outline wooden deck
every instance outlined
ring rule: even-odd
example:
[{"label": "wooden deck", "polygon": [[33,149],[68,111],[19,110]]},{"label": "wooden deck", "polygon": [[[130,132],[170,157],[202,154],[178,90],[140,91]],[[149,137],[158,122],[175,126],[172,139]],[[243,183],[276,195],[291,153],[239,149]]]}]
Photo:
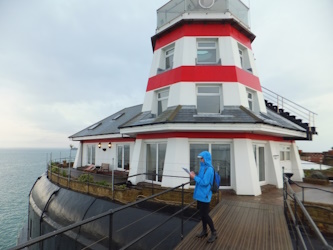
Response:
[{"label": "wooden deck", "polygon": [[175,249],[235,249],[261,249],[266,250],[279,249],[284,250],[293,249],[292,243],[284,216],[283,207],[275,205],[231,199],[224,199],[210,213],[214,222],[218,235],[217,240],[213,243],[207,243],[208,237],[200,239],[194,236],[201,231],[202,227],[201,222],[191,231]]}]

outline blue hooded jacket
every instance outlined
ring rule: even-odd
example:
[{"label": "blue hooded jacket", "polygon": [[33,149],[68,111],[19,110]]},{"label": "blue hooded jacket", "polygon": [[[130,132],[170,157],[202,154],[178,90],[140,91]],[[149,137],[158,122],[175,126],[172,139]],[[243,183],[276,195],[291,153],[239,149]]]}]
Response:
[{"label": "blue hooded jacket", "polygon": [[209,203],[211,200],[212,195],[211,186],[213,182],[214,174],[214,170],[212,165],[211,154],[207,151],[203,151],[197,156],[201,156],[204,160],[204,162],[200,162],[200,169],[198,175],[196,175],[194,179],[196,183],[194,191],[193,198],[198,201]]}]

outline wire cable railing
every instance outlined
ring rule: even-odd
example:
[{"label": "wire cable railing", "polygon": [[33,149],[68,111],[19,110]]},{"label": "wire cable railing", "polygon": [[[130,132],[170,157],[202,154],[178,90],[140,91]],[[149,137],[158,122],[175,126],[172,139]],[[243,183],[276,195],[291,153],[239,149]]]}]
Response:
[{"label": "wire cable railing", "polygon": [[297,186],[302,187],[302,202],[298,197],[289,184],[290,182],[294,183],[290,179],[286,177],[285,173],[283,173],[283,190],[284,208],[285,214],[287,221],[291,222],[290,224],[292,227],[292,231],[295,237],[295,249],[308,249],[310,246],[310,249],[315,249],[312,242],[312,235],[309,229],[313,232],[317,240],[319,241],[323,248],[321,249],[333,250],[333,247],[327,243],[327,242],[306,209],[304,205],[304,189],[308,188],[320,190],[326,192],[327,190],[317,188],[307,187],[303,187],[295,183]]},{"label": "wire cable railing", "polygon": [[[97,249],[106,247],[109,249],[127,249],[134,245],[138,242],[146,237],[167,223],[175,217],[180,218],[180,224],[178,228],[179,232],[179,237],[182,239],[184,236],[184,225],[189,219],[185,220],[184,215],[184,211],[188,209],[194,205],[195,201],[190,202],[189,204],[185,204],[184,199],[184,186],[190,184],[187,182],[182,184],[134,202],[121,206],[91,217],[56,230],[30,240],[11,249],[21,249],[35,245],[55,237],[70,233],[74,230],[90,223],[97,222],[98,220],[108,218],[109,223],[108,230],[103,236],[98,239],[94,241],[89,241],[89,244],[86,244],[82,249],[88,248],[89,249]],[[136,207],[140,204],[147,201],[168,193],[181,188],[182,195],[182,199],[180,208],[175,212],[165,218],[154,226],[149,229],[130,241],[126,242],[127,244],[119,247],[115,245],[114,239],[114,235],[125,228],[125,227],[118,229],[118,232],[114,230],[114,219],[117,214],[122,211],[126,209]],[[159,210],[151,213],[147,216],[151,216],[155,213],[161,212]],[[163,240],[173,234],[170,232]],[[106,246],[103,241],[107,240]],[[169,230],[173,231],[176,229],[173,228]],[[189,217],[193,217],[193,215]],[[134,226],[134,224],[133,227],[138,228]],[[141,232],[141,228],[139,231]],[[157,243],[160,244],[161,242]]]}]

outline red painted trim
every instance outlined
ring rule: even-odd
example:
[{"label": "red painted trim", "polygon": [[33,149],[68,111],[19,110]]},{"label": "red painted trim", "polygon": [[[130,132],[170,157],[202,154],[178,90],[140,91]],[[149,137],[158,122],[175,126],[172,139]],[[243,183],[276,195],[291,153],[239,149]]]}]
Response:
[{"label": "red painted trim", "polygon": [[134,138],[113,138],[111,139],[99,139],[101,140],[96,139],[88,140],[83,140],[79,142],[81,143],[107,143],[112,142],[110,143],[125,142],[135,142],[136,139]]},{"label": "red painted trim", "polygon": [[157,139],[178,138],[186,138],[207,139],[249,139],[256,140],[277,141],[283,142],[287,141],[285,140],[281,137],[277,137],[273,136],[256,134],[248,133],[230,133],[204,132],[171,132],[167,133],[161,133],[143,134],[137,135],[137,139]]},{"label": "red painted trim", "polygon": [[156,41],[154,51],[159,49],[183,37],[205,37],[203,36],[213,37],[230,36],[232,37],[245,46],[250,49],[252,49],[251,44],[251,40],[245,35],[231,25],[230,24],[214,23],[205,23],[207,24],[199,23],[186,23],[171,29],[167,32],[156,35]]},{"label": "red painted trim", "polygon": [[260,83],[259,78],[248,72],[242,69],[238,68],[234,66],[183,66],[162,73],[155,76],[149,78],[146,91],[149,91],[174,84],[178,82],[196,82],[194,83],[203,82],[239,82],[246,86],[261,92],[261,87]]}]

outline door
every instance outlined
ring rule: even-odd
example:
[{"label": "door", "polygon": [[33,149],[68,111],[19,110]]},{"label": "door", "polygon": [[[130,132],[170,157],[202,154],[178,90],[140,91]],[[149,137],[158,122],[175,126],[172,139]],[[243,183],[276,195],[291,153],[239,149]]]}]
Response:
[{"label": "door", "polygon": [[266,184],[265,171],[265,149],[264,145],[253,145],[254,155],[257,168],[257,172],[259,179],[260,186]]},{"label": "door", "polygon": [[158,143],[160,144],[155,143],[157,144],[147,144],[146,153],[146,166],[147,180],[152,180],[158,182],[162,182],[163,173],[165,157],[166,153],[166,147],[167,145],[163,143]]}]

